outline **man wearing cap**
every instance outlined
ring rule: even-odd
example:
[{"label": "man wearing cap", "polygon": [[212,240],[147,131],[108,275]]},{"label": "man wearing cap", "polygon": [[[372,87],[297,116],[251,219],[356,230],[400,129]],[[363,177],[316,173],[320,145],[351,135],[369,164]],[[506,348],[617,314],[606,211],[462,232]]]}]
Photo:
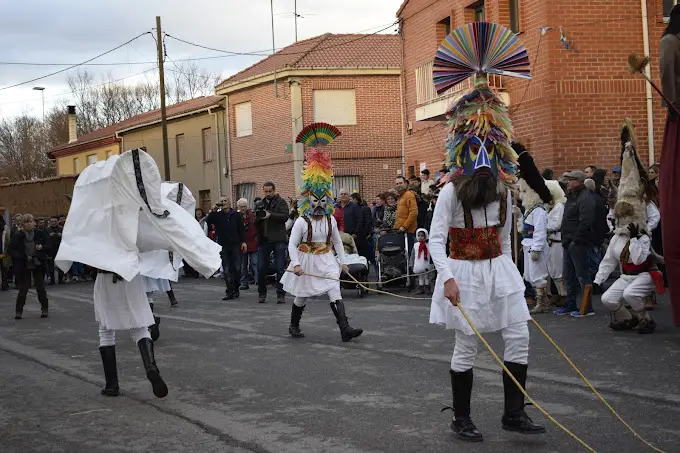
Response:
[{"label": "man wearing cap", "polygon": [[607,200],[608,206],[612,207],[615,205],[617,197],[617,193],[621,175],[621,166],[616,165],[612,170],[608,185],[609,193]]},{"label": "man wearing cap", "polygon": [[430,189],[435,182],[430,178],[430,171],[427,169],[423,169],[421,172],[421,176],[420,191],[422,195],[429,196],[430,194]]},{"label": "man wearing cap", "polygon": [[[586,285],[592,283],[588,262],[588,253],[592,245],[593,227],[595,219],[595,201],[591,193],[584,185],[585,175],[583,171],[572,171],[565,174],[569,193],[565,208],[561,229],[562,245],[564,249],[563,262],[563,276],[567,292],[567,305],[553,312],[556,315],[571,315],[575,317],[581,317],[578,302]],[[591,308],[585,315],[588,316],[594,314]]]}]

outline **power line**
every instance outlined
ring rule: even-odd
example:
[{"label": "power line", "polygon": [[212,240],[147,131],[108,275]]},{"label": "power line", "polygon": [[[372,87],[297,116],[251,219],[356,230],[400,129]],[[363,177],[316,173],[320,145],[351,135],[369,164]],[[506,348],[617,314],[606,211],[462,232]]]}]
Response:
[{"label": "power line", "polygon": [[138,35],[122,44],[85,61],[81,63],[75,64],[68,67],[51,73],[40,77],[34,78],[30,80],[12,85],[6,87],[0,88],[0,91],[2,91],[37,81],[38,80],[44,79],[52,76],[69,70],[74,68],[88,63],[94,60],[110,53],[118,49],[151,32],[145,32]]}]

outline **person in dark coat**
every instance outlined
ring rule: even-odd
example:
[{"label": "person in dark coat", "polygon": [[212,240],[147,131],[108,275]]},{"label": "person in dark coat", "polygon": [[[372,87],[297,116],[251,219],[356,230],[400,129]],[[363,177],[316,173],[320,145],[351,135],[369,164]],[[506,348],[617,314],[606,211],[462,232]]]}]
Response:
[{"label": "person in dark coat", "polygon": [[206,222],[209,226],[214,226],[217,236],[217,241],[222,247],[221,257],[226,285],[226,294],[222,300],[231,300],[240,297],[239,290],[241,267],[242,254],[247,252],[247,247],[244,227],[240,214],[236,211],[232,209],[230,199],[226,197],[222,197],[216,206],[213,207],[207,218]]},{"label": "person in dark coat", "polygon": [[[589,251],[594,244],[594,227],[596,211],[595,202],[591,192],[584,186],[585,174],[581,171],[572,171],[564,175],[568,185],[569,193],[565,208],[561,229],[562,245],[564,249],[563,267],[563,276],[567,292],[567,305],[553,312],[557,315],[571,315],[579,318],[579,307],[582,294],[587,284],[592,284],[592,278],[590,274],[588,262]],[[592,307],[586,315],[594,314]]]},{"label": "person in dark coat", "polygon": [[48,301],[45,286],[45,264],[49,255],[51,246],[49,238],[45,232],[35,228],[36,223],[32,214],[24,214],[22,218],[22,229],[12,235],[8,249],[8,253],[11,257],[19,288],[19,292],[16,301],[16,310],[15,319],[22,319],[23,311],[32,278],[41,307],[41,318],[48,318]]},{"label": "person in dark coat", "polygon": [[[50,252],[46,264],[46,269],[50,285],[55,285],[55,278],[54,274],[55,270],[54,259],[58,251],[61,242],[62,232],[63,228],[58,225],[58,218],[54,216],[49,219],[49,224],[45,231],[49,237],[51,243]],[[58,283],[62,285],[64,278],[64,272],[60,269],[56,269],[58,274]]]},{"label": "person in dark coat", "polygon": [[371,262],[373,261],[370,256],[370,251],[369,244],[372,233],[372,229],[373,225],[372,220],[372,213],[370,208],[366,202],[362,198],[359,193],[354,193],[350,196],[354,202],[359,207],[360,217],[359,225],[357,229],[355,241],[359,254]]}]

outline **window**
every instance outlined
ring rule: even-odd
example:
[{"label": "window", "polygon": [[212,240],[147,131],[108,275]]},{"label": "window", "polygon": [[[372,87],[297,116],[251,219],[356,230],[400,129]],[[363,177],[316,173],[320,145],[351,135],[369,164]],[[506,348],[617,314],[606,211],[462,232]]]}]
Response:
[{"label": "window", "polygon": [[201,208],[206,215],[210,210],[212,206],[211,203],[211,194],[210,190],[202,190],[200,191],[199,192],[199,204],[197,207]]},{"label": "window", "polygon": [[476,22],[485,21],[485,4],[484,0],[481,0],[476,2],[465,8],[464,12],[464,16],[465,22]]},{"label": "window", "polygon": [[672,9],[678,2],[678,0],[663,0],[663,15],[665,20],[668,20],[670,16],[670,13]]},{"label": "window", "polygon": [[485,20],[485,7],[483,2],[481,2],[481,3],[474,7],[474,18],[476,22],[481,22]]},{"label": "window", "polygon": [[515,33],[519,33],[520,31],[519,5],[520,0],[509,0],[510,25],[510,29]]},{"label": "window", "polygon": [[253,209],[253,201],[256,195],[256,183],[242,183],[237,185],[237,188],[236,192],[239,199],[244,198],[248,200],[248,204],[249,208]]},{"label": "window", "polygon": [[91,165],[97,162],[97,156],[96,154],[92,154],[87,156],[87,166]]},{"label": "window", "polygon": [[108,151],[106,151],[106,159],[110,158],[112,156],[113,152],[110,150]]},{"label": "window", "polygon": [[202,130],[202,141],[203,161],[206,162],[212,161],[212,150],[213,138],[211,132],[211,128],[206,128]]},{"label": "window", "polygon": [[186,165],[186,143],[184,134],[179,134],[175,136],[176,144],[176,152],[177,166],[182,166]]},{"label": "window", "polygon": [[332,186],[333,196],[337,199],[340,189],[344,188],[348,189],[350,194],[356,191],[360,193],[360,176],[335,176],[332,182]]},{"label": "window", "polygon": [[248,136],[252,135],[252,106],[250,102],[243,102],[245,103],[235,104],[236,137],[241,137]]},{"label": "window", "polygon": [[441,42],[450,34],[451,30],[451,21],[450,17],[446,17],[440,21],[436,25],[436,35],[437,43]]},{"label": "window", "polygon": [[79,163],[79,157],[78,159],[77,157],[73,159],[73,170],[74,174],[79,174],[80,170]]},{"label": "window", "polygon": [[346,89],[344,90],[314,90],[313,94],[314,102],[314,122],[325,122],[335,126],[344,125],[357,125],[356,112],[355,89]]}]

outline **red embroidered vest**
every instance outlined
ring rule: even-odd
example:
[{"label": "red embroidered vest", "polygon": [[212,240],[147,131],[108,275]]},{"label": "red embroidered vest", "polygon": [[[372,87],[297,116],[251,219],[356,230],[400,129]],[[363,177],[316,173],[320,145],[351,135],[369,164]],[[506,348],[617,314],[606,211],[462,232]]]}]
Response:
[{"label": "red embroidered vest", "polygon": [[450,249],[449,258],[459,260],[468,260],[475,261],[491,259],[500,256],[502,252],[500,233],[506,222],[507,210],[507,190],[500,200],[499,215],[499,224],[494,226],[475,228],[473,227],[472,214],[470,208],[463,205],[465,228],[449,228],[449,233]]}]

